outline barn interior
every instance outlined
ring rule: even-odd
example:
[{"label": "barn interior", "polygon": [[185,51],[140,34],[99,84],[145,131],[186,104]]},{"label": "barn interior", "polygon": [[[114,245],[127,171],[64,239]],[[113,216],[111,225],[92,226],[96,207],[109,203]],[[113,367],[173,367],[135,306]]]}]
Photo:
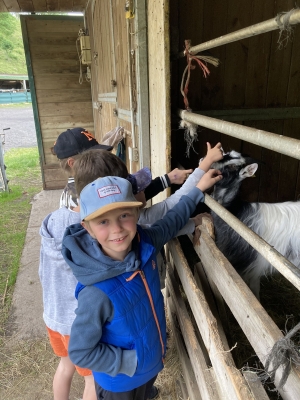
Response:
[{"label": "barn interior", "polygon": [[[299,123],[300,114],[299,77],[299,63],[300,49],[298,45],[300,36],[300,26],[295,25],[286,30],[277,30],[212,48],[198,54],[216,57],[219,61],[218,68],[206,62],[209,72],[206,76],[195,60],[191,69],[187,96],[190,109],[196,113],[300,140]],[[183,54],[186,39],[191,41],[191,46],[195,46],[246,27],[262,22],[293,8],[293,1],[261,1],[239,2],[234,0],[222,1],[196,1],[191,2],[174,1],[170,6],[171,92],[172,132],[172,167],[176,167],[178,163],[186,168],[194,168],[206,153],[206,141],[214,145],[220,141],[225,152],[235,150],[252,157],[259,166],[254,179],[246,179],[242,184],[240,195],[243,200],[253,202],[278,202],[300,200],[300,161],[294,158],[198,125],[197,138],[189,149],[183,129],[179,127],[181,121],[178,110],[187,109],[181,89],[182,82],[186,82],[185,68],[187,67],[187,59]],[[284,333],[297,323],[300,313],[299,302],[300,298],[299,291],[281,275],[262,279],[261,288],[261,304]],[[262,367],[252,348],[229,309],[226,307],[228,321],[223,320],[229,345],[238,368],[249,367],[259,372]],[[179,238],[189,265],[195,265],[199,260],[188,238]],[[268,391],[269,398],[277,398],[278,394]],[[272,385],[269,380],[265,387],[272,390]],[[238,347],[234,349],[235,343],[239,343]]]},{"label": "barn interior", "polygon": [[[194,62],[195,69],[191,70],[188,92],[189,105],[193,112],[251,127],[293,138],[300,139],[299,122],[300,115],[299,68],[300,49],[298,45],[300,36],[300,26],[290,26],[290,30],[276,30],[213,48],[202,53],[219,59],[219,67],[207,64],[210,74],[205,78],[202,69]],[[258,160],[259,166],[255,179],[246,180],[243,195],[248,201],[277,202],[300,199],[300,172],[298,160],[241,140],[202,127],[198,128],[197,141],[193,142],[194,152],[191,148],[189,157],[181,150],[187,147],[183,133],[179,128],[178,109],[185,109],[182,95],[180,91],[181,81],[187,62],[185,56],[177,57],[185,49],[185,40],[190,40],[193,46],[269,19],[283,12],[293,9],[294,5],[293,1],[259,1],[239,2],[234,0],[218,1],[197,1],[188,2],[174,1],[170,4],[171,91],[171,104],[173,117],[172,136],[172,160],[177,160],[185,167],[195,167],[198,161],[206,152],[206,141],[216,144],[220,140],[225,151],[235,150],[249,155]]]},{"label": "barn interior", "polygon": [[[225,152],[233,149],[253,157],[260,164],[255,178],[244,180],[240,196],[248,202],[279,202],[300,199],[300,176],[299,159],[240,138],[233,137],[199,125],[195,141],[188,155],[184,129],[180,129],[179,111],[186,108],[181,91],[182,79],[188,61],[183,55],[186,39],[194,46],[276,17],[284,15],[296,6],[292,0],[252,0],[245,2],[234,0],[216,0],[166,1],[158,0],[127,2],[136,4],[136,18],[141,9],[145,10],[144,18],[125,20],[123,0],[61,2],[25,0],[0,0],[0,11],[4,11],[2,4],[19,5],[19,10],[33,13],[22,16],[22,28],[32,90],[36,105],[35,114],[37,123],[45,189],[52,189],[64,186],[65,177],[60,175],[57,160],[50,152],[50,148],[58,134],[70,126],[84,126],[92,131],[100,142],[105,133],[119,124],[125,126],[127,147],[133,147],[132,138],[135,133],[140,159],[134,162],[133,170],[151,163],[152,175],[157,176],[170,167],[196,168],[200,158],[206,154],[206,141],[213,145],[220,141]],[[290,25],[288,18],[286,24],[278,23],[277,29],[212,48],[200,53],[220,60],[218,66],[203,62],[210,72],[205,78],[203,70],[194,62],[195,68],[191,69],[187,96],[191,112],[238,124],[264,132],[271,132],[281,138],[299,139],[300,99],[299,91],[300,25]],[[265,355],[271,345],[299,320],[300,291],[280,274],[262,281],[261,304],[274,322],[267,320],[254,296],[249,292],[239,277],[221,263],[220,272],[228,284],[221,283],[205,269],[217,303],[227,337],[229,346],[217,351],[210,346],[213,335],[205,323],[212,321],[205,315],[200,324],[194,308],[190,315],[200,346],[185,337],[186,326],[182,327],[180,344],[188,355],[182,362],[186,384],[193,383],[189,389],[190,398],[200,399],[194,389],[208,381],[221,388],[222,395],[214,393],[211,398],[221,398],[228,388],[228,399],[250,399],[280,398],[278,392],[268,392],[268,396],[236,394],[236,369],[229,370],[231,353],[239,370],[248,365],[256,371],[264,366],[253,355],[263,348]],[[170,260],[184,299],[200,308],[201,296],[188,272],[197,275],[195,266],[199,261],[199,246],[196,254],[188,238],[184,237],[180,242],[189,266],[182,274],[180,250],[171,242]],[[75,45],[79,35],[87,27],[89,32],[93,57],[90,81],[84,79],[82,85],[78,84],[79,70],[78,52]],[[300,374],[295,368],[286,388],[281,391],[282,398],[292,400],[299,395]],[[137,106],[134,120],[130,114],[129,65],[134,73],[133,83]],[[85,11],[85,18],[62,15],[37,15],[39,11],[79,11]],[[193,353],[199,354],[201,347],[207,358],[201,382],[198,360],[193,360]],[[244,316],[247,312],[250,316],[245,323]],[[172,294],[170,303],[177,300]],[[300,281],[296,275],[293,283]],[[178,322],[181,313],[177,310]],[[211,382],[207,376],[211,372]]]}]

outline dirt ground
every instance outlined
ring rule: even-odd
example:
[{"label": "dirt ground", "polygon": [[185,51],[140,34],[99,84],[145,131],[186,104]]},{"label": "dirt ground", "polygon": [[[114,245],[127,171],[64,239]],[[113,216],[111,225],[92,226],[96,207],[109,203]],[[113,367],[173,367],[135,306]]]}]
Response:
[{"label": "dirt ground", "polygon": [[[58,207],[60,191],[42,191],[36,195],[32,203],[32,208],[28,224],[27,232],[18,275],[14,291],[10,315],[6,329],[6,337],[2,338],[4,344],[0,349],[0,400],[52,400],[52,380],[59,360],[53,353],[48,341],[42,316],[43,311],[42,300],[42,291],[38,276],[39,253],[40,245],[39,228],[44,217]],[[179,373],[179,363],[170,331],[170,339],[168,343],[168,353],[164,371],[159,376],[156,383],[160,390],[160,400],[172,400],[179,399],[175,393],[176,379]],[[83,378],[75,374],[70,400],[80,400],[83,389]]]},{"label": "dirt ground", "polygon": [[[52,380],[57,364],[58,359],[53,354],[52,350],[46,337],[38,340],[24,340],[13,344],[8,340],[5,347],[1,349],[0,366],[0,396],[1,400],[52,400]],[[160,391],[159,400],[172,400],[179,399],[175,393],[176,379],[178,372],[179,374],[177,354],[170,348],[167,358],[166,366],[163,372],[159,374],[156,384]],[[73,380],[70,400],[80,400],[83,389],[83,379],[76,373]]]}]

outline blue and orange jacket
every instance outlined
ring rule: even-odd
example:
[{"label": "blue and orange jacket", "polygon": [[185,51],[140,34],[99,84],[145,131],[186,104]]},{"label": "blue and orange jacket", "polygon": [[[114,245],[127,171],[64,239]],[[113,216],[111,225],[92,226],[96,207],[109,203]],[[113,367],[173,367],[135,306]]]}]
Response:
[{"label": "blue and orange jacket", "polygon": [[62,253],[79,283],[77,289],[78,305],[69,343],[69,356],[74,364],[92,370],[96,381],[105,389],[114,392],[128,391],[142,385],[151,379],[163,368],[166,334],[163,297],[160,291],[159,277],[156,265],[156,255],[165,243],[175,236],[184,225],[195,209],[196,204],[203,199],[203,193],[195,187],[187,196],[183,196],[177,205],[167,213],[165,217],[147,229],[138,228],[138,233],[132,243],[132,248],[123,261],[114,260],[104,254],[99,245],[80,224],[71,225],[66,231],[63,243]]}]

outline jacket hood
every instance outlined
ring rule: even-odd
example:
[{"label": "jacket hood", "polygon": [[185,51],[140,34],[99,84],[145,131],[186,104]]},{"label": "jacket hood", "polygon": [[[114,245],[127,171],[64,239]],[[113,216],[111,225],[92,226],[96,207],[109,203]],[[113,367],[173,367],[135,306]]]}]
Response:
[{"label": "jacket hood", "polygon": [[123,261],[119,261],[113,260],[102,252],[101,247],[96,239],[92,238],[88,232],[79,224],[75,224],[68,227],[65,232],[62,248],[62,254],[65,260],[71,268],[77,280],[84,285],[91,285],[98,282],[117,276],[126,272],[134,271],[138,269],[140,265],[140,261],[137,256],[138,250],[138,244],[135,238],[133,242],[132,249]]}]

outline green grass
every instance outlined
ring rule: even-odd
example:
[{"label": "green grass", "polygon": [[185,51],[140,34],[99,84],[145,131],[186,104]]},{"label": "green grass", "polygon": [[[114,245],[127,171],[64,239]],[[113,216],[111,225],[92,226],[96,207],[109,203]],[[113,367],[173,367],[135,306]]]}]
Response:
[{"label": "green grass", "polygon": [[0,73],[13,74],[22,74],[27,75],[27,70],[26,65],[24,48],[23,43],[21,30],[20,19],[18,15],[13,15],[9,13],[0,13]]},{"label": "green grass", "polygon": [[2,104],[1,103],[0,108],[18,108],[32,106],[32,103],[26,102],[22,103],[16,103]]},{"label": "green grass", "polygon": [[4,160],[7,168],[6,173],[9,180],[9,192],[0,192],[0,207],[1,211],[0,228],[0,310],[0,336],[3,332],[11,303],[14,285],[16,280],[25,239],[29,216],[31,209],[31,201],[34,195],[42,190],[42,185],[38,149],[37,148],[23,148],[10,150],[5,153]]}]

